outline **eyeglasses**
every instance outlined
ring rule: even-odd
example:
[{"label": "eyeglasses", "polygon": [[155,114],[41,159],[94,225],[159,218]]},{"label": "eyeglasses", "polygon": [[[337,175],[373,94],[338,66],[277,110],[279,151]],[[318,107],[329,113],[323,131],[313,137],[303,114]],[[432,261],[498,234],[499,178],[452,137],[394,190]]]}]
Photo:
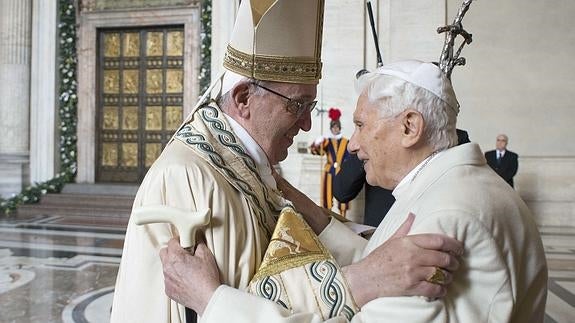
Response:
[{"label": "eyeglasses", "polygon": [[318,101],[301,102],[295,99],[286,96],[278,92],[263,86],[255,82],[251,82],[251,84],[263,89],[276,95],[287,100],[286,109],[289,113],[295,114],[299,119],[304,113],[313,111]]}]

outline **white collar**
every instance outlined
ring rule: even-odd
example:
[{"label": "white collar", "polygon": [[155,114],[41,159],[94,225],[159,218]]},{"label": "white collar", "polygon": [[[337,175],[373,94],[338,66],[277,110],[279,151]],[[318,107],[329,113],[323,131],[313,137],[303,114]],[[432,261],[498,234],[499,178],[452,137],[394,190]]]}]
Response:
[{"label": "white collar", "polygon": [[272,175],[271,167],[268,159],[264,151],[248,132],[246,131],[244,127],[231,117],[224,113],[224,115],[231,126],[232,130],[246,149],[249,156],[253,158],[256,164],[258,172],[264,183],[269,187],[277,190],[276,182]]},{"label": "white collar", "polygon": [[439,155],[445,151],[440,151],[429,156],[423,160],[406,175],[398,184],[393,190],[392,193],[396,200],[405,192],[406,192],[410,185],[413,181],[418,173],[429,163]]},{"label": "white collar", "polygon": [[342,138],[343,134],[340,132],[339,134],[335,135],[334,136],[331,132],[329,138],[332,138],[338,140]]}]

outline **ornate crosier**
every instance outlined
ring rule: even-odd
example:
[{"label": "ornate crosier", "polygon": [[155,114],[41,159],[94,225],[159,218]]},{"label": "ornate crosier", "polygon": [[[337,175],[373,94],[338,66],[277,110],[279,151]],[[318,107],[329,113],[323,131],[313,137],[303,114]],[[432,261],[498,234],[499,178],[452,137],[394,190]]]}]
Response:
[{"label": "ornate crosier", "polygon": [[[439,27],[436,32],[440,33],[447,32],[442,52],[440,57],[439,64],[440,69],[446,74],[450,80],[452,71],[455,66],[461,66],[465,65],[466,61],[464,57],[459,57],[462,50],[465,44],[471,44],[473,35],[464,30],[461,21],[468,10],[470,5],[473,0],[464,0],[464,1],[455,18],[452,24],[443,27]],[[456,53],[454,54],[455,39],[459,35],[463,36],[464,40],[460,45]]]}]

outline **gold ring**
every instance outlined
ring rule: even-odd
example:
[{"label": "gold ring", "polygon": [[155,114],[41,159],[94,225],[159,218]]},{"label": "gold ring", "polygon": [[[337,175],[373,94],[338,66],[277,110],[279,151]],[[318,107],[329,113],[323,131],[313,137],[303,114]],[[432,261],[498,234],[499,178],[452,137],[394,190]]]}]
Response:
[{"label": "gold ring", "polygon": [[433,274],[430,278],[427,279],[428,282],[441,285],[445,283],[446,278],[444,272],[440,268],[436,267],[435,266],[435,270]]}]

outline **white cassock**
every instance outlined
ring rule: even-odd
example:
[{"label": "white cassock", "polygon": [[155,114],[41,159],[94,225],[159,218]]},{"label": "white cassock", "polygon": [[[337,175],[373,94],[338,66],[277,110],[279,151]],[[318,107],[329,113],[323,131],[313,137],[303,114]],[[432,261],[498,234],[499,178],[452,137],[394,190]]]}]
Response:
[{"label": "white cassock", "polygon": [[[547,266],[540,235],[530,212],[517,193],[489,168],[478,145],[472,142],[441,152],[426,164],[416,176],[417,168],[404,179],[394,192],[396,202],[369,241],[356,237],[347,227],[333,219],[319,237],[342,267],[364,257],[391,237],[411,211],[417,216],[409,234],[428,233],[441,233],[454,237],[463,242],[465,249],[460,268],[454,273],[454,281],[448,288],[448,294],[442,299],[430,301],[422,297],[390,297],[376,299],[364,305],[359,313],[352,318],[352,322],[398,322],[402,323],[433,322],[543,322],[547,288]],[[322,322],[321,317],[314,313],[291,313],[274,303],[226,286],[221,286],[216,291],[205,311],[201,322]],[[325,322],[348,322],[346,318],[339,316]]]}]

